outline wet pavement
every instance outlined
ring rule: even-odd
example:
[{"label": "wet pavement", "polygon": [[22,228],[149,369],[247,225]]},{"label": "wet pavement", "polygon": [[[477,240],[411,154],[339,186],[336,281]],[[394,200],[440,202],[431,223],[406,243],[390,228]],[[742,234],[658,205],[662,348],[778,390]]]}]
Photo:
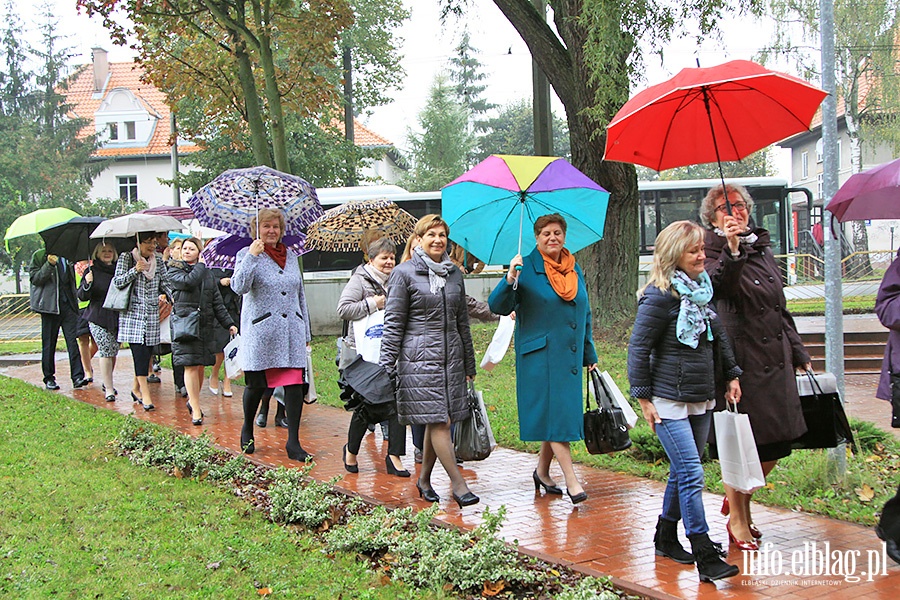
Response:
[{"label": "wet pavement", "polygon": [[[894,599],[900,586],[900,568],[880,552],[881,544],[869,528],[789,510],[754,505],[754,520],[771,546],[764,546],[758,563],[747,563],[742,552],[732,548],[727,559],[741,568],[742,575],[712,584],[700,584],[694,567],[655,556],[652,539],[665,485],[660,483],[576,464],[576,470],[590,498],[574,507],[567,497],[536,494],[530,477],[536,462],[535,455],[500,448],[483,462],[463,464],[463,472],[472,490],[482,498],[480,504],[460,510],[450,498],[449,480],[438,467],[432,482],[442,498],[440,521],[469,529],[478,525],[483,508],[506,506],[507,516],[500,534],[508,541],[518,540],[521,551],[595,575],[612,575],[616,583],[627,590],[654,598],[761,598]],[[425,508],[427,504],[418,498],[414,480],[386,475],[384,461],[386,446],[379,432],[365,436],[360,454],[360,473],[351,475],[343,470],[341,455],[350,415],[340,409],[317,404],[304,407],[301,431],[301,444],[317,458],[311,475],[322,481],[340,475],[339,489],[388,506]],[[215,397],[205,387],[200,398],[206,416],[202,427],[193,427],[183,399],[175,395],[171,372],[163,370],[161,384],[151,384],[156,411],[146,412],[129,399],[131,364],[129,352],[121,352],[115,382],[120,398],[114,403],[106,403],[98,381],[84,390],[72,390],[65,358],[57,361],[60,394],[100,407],[172,427],[194,436],[206,430],[218,446],[237,453],[242,416],[239,386],[233,398]],[[256,428],[256,452],[251,459],[267,465],[297,466],[283,452],[287,431],[273,426],[274,405],[266,429]],[[704,492],[704,504],[713,540],[727,543],[724,518],[718,513],[722,497]],[[872,399],[874,388],[868,379],[855,386],[848,377],[848,398],[852,391],[886,424],[888,404]],[[40,364],[5,367],[2,373],[38,384],[41,380]],[[405,466],[413,470],[412,443],[408,440]],[[550,473],[560,482],[564,480],[555,464]],[[869,402],[864,401],[865,388],[869,389]],[[831,571],[821,570],[824,561]]]}]

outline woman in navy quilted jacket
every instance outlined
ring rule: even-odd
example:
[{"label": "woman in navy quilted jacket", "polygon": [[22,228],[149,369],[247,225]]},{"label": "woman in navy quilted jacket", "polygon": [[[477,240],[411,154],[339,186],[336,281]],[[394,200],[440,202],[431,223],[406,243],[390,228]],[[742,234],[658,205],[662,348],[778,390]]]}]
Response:
[{"label": "woman in navy quilted jacket", "polygon": [[[684,564],[696,563],[701,581],[710,581],[736,575],[739,569],[722,561],[726,553],[710,540],[702,500],[704,473],[700,460],[706,443],[716,396],[717,362],[723,372],[727,399],[733,403],[739,402],[741,393],[738,377],[741,373],[725,331],[710,303],[713,293],[711,281],[705,271],[704,230],[688,220],[669,224],[658,236],[647,284],[638,292],[639,304],[628,352],[628,374],[632,396],[639,400],[644,416],[658,436],[670,462],[670,472],[654,541],[657,554]],[[677,538],[677,523],[681,519],[691,544],[692,553],[685,552]]]}]

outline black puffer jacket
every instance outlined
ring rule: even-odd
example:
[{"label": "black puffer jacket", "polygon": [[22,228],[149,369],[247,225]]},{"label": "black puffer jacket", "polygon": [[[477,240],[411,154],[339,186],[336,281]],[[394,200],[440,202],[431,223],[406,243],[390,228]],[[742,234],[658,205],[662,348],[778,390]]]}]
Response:
[{"label": "black puffer jacket", "polygon": [[631,386],[631,396],[640,399],[649,399],[654,396],[680,402],[703,402],[716,398],[716,385],[717,365],[721,370],[725,382],[739,377],[742,372],[735,360],[731,344],[718,318],[711,320],[714,338],[713,342],[708,341],[705,335],[701,335],[697,349],[692,348],[680,342],[677,338],[676,326],[681,301],[671,293],[662,291],[654,286],[648,286],[639,302],[637,314],[629,344],[627,364],[629,382]]},{"label": "black puffer jacket", "polygon": [[173,364],[177,366],[193,366],[200,365],[209,366],[215,364],[215,354],[222,349],[216,347],[215,324],[216,319],[226,329],[232,327],[234,323],[225,306],[212,273],[201,263],[191,265],[183,261],[169,260],[167,273],[174,294],[173,315],[183,316],[200,306],[201,316],[200,338],[189,342],[172,342]]},{"label": "black puffer jacket", "polygon": [[466,397],[466,376],[476,376],[476,365],[469,325],[463,277],[459,269],[454,266],[447,275],[445,287],[435,294],[430,291],[428,268],[420,257],[414,255],[412,259],[394,268],[389,281],[380,362],[391,374],[395,373],[398,386],[398,414],[401,424],[423,424],[461,421],[468,415]]},{"label": "black puffer jacket", "polygon": [[115,262],[108,265],[99,260],[94,260],[92,266],[84,273],[93,272],[93,281],[89,284],[83,276],[76,294],[79,301],[89,300],[89,305],[83,314],[83,318],[90,322],[102,327],[114,335],[118,332],[118,313],[102,307],[114,275],[116,266]]}]

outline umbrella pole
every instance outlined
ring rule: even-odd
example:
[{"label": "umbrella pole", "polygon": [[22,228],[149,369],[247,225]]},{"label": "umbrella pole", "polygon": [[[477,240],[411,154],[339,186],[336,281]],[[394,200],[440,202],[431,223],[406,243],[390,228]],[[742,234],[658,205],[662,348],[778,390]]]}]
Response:
[{"label": "umbrella pole", "polygon": [[[522,234],[524,219],[525,197],[525,192],[520,192],[520,217],[518,241],[517,255],[521,255],[522,241]],[[517,274],[512,286],[515,291],[518,285],[518,274],[522,269],[521,265],[517,265],[516,268]]]},{"label": "umbrella pole", "polygon": [[725,189],[725,184],[724,173],[715,134],[712,117],[711,116],[710,101],[707,88],[703,87],[703,98],[709,122],[717,164],[723,188],[723,194],[725,199],[727,212],[730,217],[733,214],[731,204]]}]

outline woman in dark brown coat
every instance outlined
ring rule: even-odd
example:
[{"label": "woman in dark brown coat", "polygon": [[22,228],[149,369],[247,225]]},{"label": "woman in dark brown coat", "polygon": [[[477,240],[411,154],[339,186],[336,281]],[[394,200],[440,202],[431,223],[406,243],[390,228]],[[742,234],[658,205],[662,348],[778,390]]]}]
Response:
[{"label": "woman in dark brown coat", "polygon": [[[716,309],[733,344],[737,362],[743,370],[741,381],[742,394],[741,409],[749,416],[764,474],[768,474],[780,459],[790,454],[792,441],[804,433],[806,429],[795,381],[795,369],[809,369],[810,358],[803,346],[792,317],[786,309],[781,274],[772,253],[769,232],[751,223],[753,200],[742,186],[725,185],[733,214],[728,214],[722,185],[711,189],[701,204],[700,219],[708,229],[705,240],[706,268],[713,284]],[[750,496],[725,486],[726,494],[722,509],[723,514],[730,514],[728,528],[730,541],[742,549],[756,550],[761,533],[753,524],[750,514]],[[724,398],[720,391],[716,409],[724,409]]]}]

